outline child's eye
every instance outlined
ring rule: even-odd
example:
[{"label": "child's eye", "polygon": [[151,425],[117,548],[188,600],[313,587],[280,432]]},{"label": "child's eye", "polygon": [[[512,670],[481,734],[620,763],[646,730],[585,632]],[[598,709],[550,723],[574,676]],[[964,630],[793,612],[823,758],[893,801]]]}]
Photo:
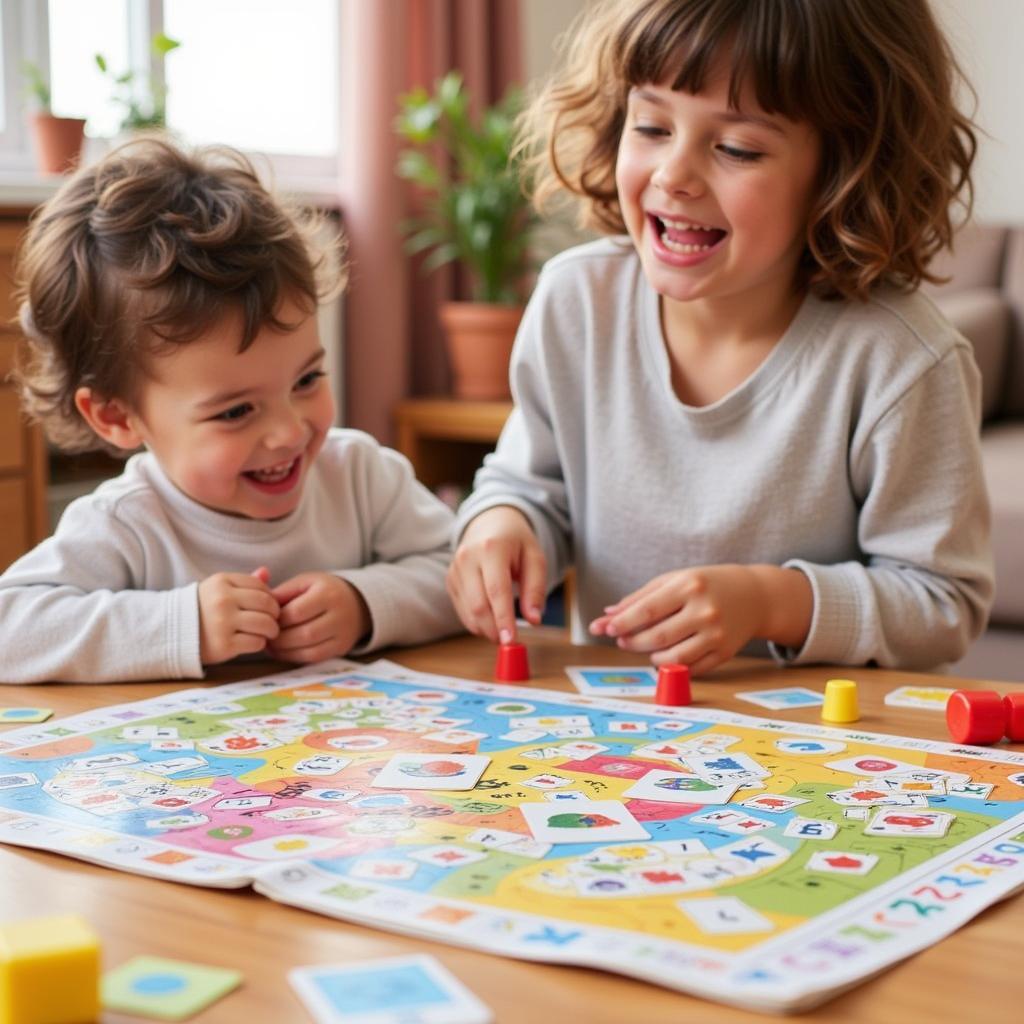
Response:
[{"label": "child's eye", "polygon": [[317,380],[326,376],[325,372],[321,370],[315,370],[307,373],[300,377],[295,386],[295,390],[307,390],[311,389]]},{"label": "child's eye", "polygon": [[253,408],[250,403],[241,403],[215,415],[212,419],[227,422],[232,422],[237,421],[245,417]]},{"label": "child's eye", "polygon": [[722,144],[716,148],[724,155],[740,162],[755,162],[761,158],[763,154],[759,152]]},{"label": "child's eye", "polygon": [[640,136],[652,138],[668,136],[668,130],[658,126],[649,124],[638,124],[633,126],[633,131]]}]

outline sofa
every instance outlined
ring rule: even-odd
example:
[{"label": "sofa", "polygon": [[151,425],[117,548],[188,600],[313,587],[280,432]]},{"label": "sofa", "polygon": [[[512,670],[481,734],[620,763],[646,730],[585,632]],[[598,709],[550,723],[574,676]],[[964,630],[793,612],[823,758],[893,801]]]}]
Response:
[{"label": "sofa", "polygon": [[950,281],[926,287],[934,301],[972,343],[983,380],[981,446],[993,517],[992,538],[996,563],[996,592],[989,633],[977,644],[978,653],[965,659],[966,674],[1024,682],[1024,228],[970,225],[959,231],[954,249],[935,259],[932,268]]}]

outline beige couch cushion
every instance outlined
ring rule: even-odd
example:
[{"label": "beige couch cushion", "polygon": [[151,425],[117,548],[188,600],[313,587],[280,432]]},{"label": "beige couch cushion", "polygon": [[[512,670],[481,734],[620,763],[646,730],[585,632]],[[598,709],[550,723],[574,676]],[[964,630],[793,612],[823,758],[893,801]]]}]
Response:
[{"label": "beige couch cushion", "polygon": [[1024,422],[994,424],[983,431],[981,443],[985,477],[992,507],[993,532],[992,537],[997,569],[995,603],[992,614],[992,623],[1019,626],[1024,625]]},{"label": "beige couch cushion", "polygon": [[995,287],[976,287],[968,290],[934,293],[932,297],[938,307],[972,343],[976,360],[982,375],[982,417],[985,421],[995,414],[1002,399],[1007,351],[1007,341],[1010,322],[1010,310],[1001,293]]},{"label": "beige couch cushion", "polygon": [[1010,347],[1007,362],[1005,388],[1002,404],[1002,413],[1007,416],[1024,416],[1024,227],[1010,231],[1004,267],[1002,289],[1007,299],[1011,313]]}]

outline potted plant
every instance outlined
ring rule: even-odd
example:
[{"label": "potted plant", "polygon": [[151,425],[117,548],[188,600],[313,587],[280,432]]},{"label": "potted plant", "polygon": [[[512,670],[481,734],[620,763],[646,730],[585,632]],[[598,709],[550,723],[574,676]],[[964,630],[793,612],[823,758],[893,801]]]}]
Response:
[{"label": "potted plant", "polygon": [[[147,79],[147,88],[141,93],[136,83],[137,73],[130,69],[117,74],[112,70],[103,54],[96,53],[94,59],[101,73],[110,80],[113,88],[113,100],[125,109],[119,128],[119,133],[164,129],[166,125],[166,89],[151,78]],[[161,60],[169,53],[180,46],[180,42],[162,33],[157,33],[151,41],[153,53]]]},{"label": "potted plant", "polygon": [[402,96],[395,131],[409,146],[400,152],[396,173],[418,186],[423,202],[422,214],[406,224],[408,251],[427,254],[422,268],[428,271],[455,260],[469,271],[475,301],[443,303],[439,315],[446,334],[455,397],[484,400],[508,398],[508,360],[522,312],[531,230],[537,223],[522,180],[522,164],[514,148],[515,122],[520,106],[520,95],[513,90],[475,122],[469,112],[469,99],[460,75],[453,71],[437,82],[433,95],[421,88]]},{"label": "potted plant", "polygon": [[65,173],[77,166],[84,140],[85,119],[57,117],[51,111],[51,93],[48,81],[37,64],[26,62],[22,66],[27,82],[27,89],[37,108],[30,121],[39,169],[42,173],[53,174]]}]

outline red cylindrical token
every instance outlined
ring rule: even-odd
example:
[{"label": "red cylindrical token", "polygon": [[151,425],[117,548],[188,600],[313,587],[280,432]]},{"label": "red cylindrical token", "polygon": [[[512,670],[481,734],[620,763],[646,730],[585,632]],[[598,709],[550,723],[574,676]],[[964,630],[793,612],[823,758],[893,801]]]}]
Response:
[{"label": "red cylindrical token", "polygon": [[495,671],[495,679],[500,682],[520,682],[527,681],[530,677],[526,645],[520,643],[501,644],[498,648]]},{"label": "red cylindrical token", "polygon": [[946,707],[947,724],[951,736],[956,743],[978,745],[997,743],[1004,734],[1006,714],[1001,697],[993,691],[968,691],[958,690],[949,697]]},{"label": "red cylindrical token", "polygon": [[1005,716],[1004,728],[1007,738],[1013,742],[1024,742],[1024,692],[1015,692],[1004,696],[1003,701]]},{"label": "red cylindrical token", "polygon": [[690,684],[690,675],[688,666],[679,664],[667,664],[659,667],[657,677],[655,699],[656,704],[666,706],[685,706],[690,704],[692,700]]}]

